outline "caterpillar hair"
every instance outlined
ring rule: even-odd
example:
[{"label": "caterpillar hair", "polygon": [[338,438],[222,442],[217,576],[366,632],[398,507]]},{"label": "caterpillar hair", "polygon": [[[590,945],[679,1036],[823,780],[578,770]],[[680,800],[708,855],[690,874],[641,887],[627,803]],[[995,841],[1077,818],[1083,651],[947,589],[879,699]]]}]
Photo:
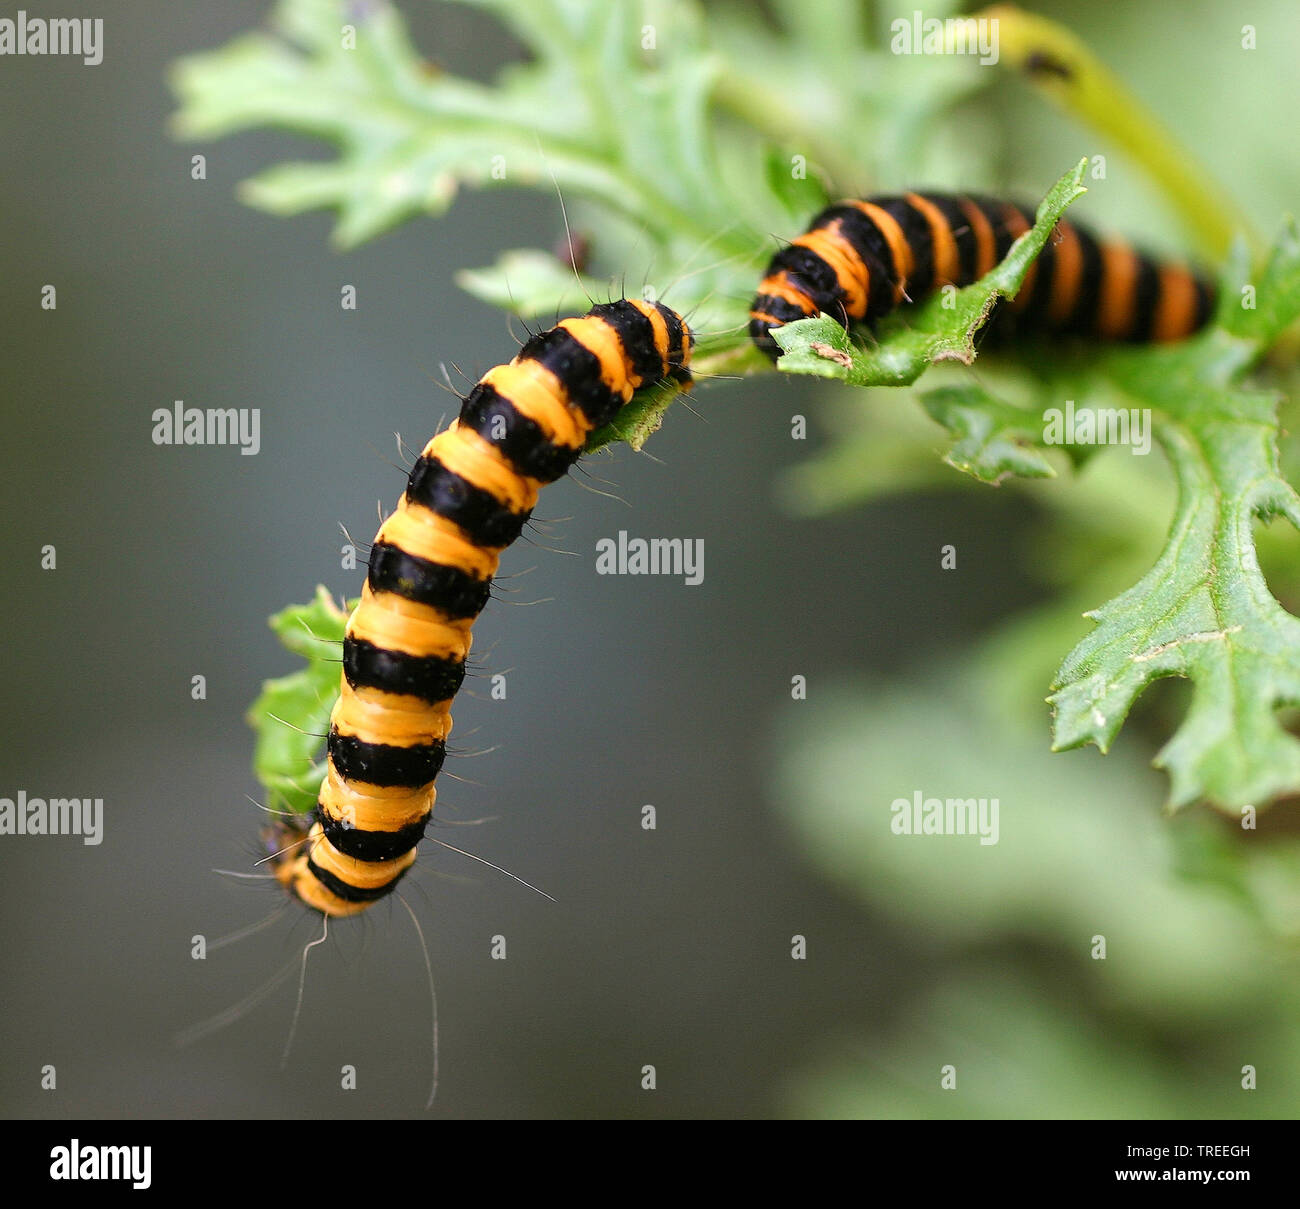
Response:
[{"label": "caterpillar hair", "polygon": [[[1001,261],[1014,241],[1034,225],[1034,210],[1017,204],[975,196],[913,193],[846,200],[823,209],[804,233],[774,255],[751,306],[749,332],[756,345],[775,360],[782,351],[769,334],[776,327],[824,312],[847,326],[855,322],[872,325],[905,302],[919,302],[946,285],[965,286],[984,276]],[[1000,305],[993,320],[1001,330],[1071,333],[1093,339],[1142,343],[1176,341],[1192,334],[1207,322],[1214,308],[1214,291],[1209,282],[1182,265],[1161,262],[1117,240],[1101,240],[1081,225],[1061,220],[1013,299]]]},{"label": "caterpillar hair", "polygon": [[639,388],[667,378],[689,387],[693,336],[683,318],[662,304],[619,299],[532,337],[510,363],[490,369],[463,399],[458,420],[430,440],[411,469],[405,493],[394,512],[381,523],[370,553],[367,581],[344,634],[341,694],[332,712],[327,741],[327,770],[310,823],[296,820],[273,824],[274,875],[292,896],[327,917],[355,915],[390,893],[411,865],[432,813],[451,724],[450,704],[463,681],[473,622],[485,604],[502,552],[520,536],[543,486],[563,476],[579,457],[590,434],[613,418]]}]

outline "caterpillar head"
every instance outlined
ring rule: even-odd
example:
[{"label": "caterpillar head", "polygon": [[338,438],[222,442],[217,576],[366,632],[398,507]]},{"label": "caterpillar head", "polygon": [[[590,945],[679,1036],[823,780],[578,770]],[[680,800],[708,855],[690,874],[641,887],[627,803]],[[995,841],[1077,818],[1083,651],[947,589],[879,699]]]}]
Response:
[{"label": "caterpillar head", "polygon": [[305,855],[303,851],[312,817],[310,814],[300,816],[287,814],[273,820],[260,829],[260,842],[273,874],[282,887],[293,897],[297,897],[294,884],[300,868],[305,864]]},{"label": "caterpillar head", "polygon": [[389,893],[415,860],[414,848],[392,860],[362,861],[339,852],[325,835],[314,814],[277,820],[263,829],[262,838],[272,858],[272,874],[290,896],[311,909],[333,918],[358,914]]}]

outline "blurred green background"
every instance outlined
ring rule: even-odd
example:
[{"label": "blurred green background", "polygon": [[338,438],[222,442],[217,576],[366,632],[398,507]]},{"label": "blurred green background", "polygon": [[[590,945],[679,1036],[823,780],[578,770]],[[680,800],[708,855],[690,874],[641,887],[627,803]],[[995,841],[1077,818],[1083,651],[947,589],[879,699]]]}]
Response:
[{"label": "blurred green background", "polygon": [[[1056,599],[1039,573],[1054,487],[1124,504],[1123,451],[1096,460],[1084,485],[891,497],[815,520],[791,515],[787,473],[822,441],[791,442],[789,416],[834,417],[843,395],[831,387],[769,378],[706,384],[638,457],[624,448],[543,497],[553,530],[507,556],[507,591],[475,628],[479,664],[508,674],[508,700],[491,701],[480,678],[457,705],[456,740],[478,758],[450,761],[439,795],[451,819],[491,821],[438,832],[549,890],[555,905],[430,843],[409,896],[430,938],[439,993],[443,1079],[435,1116],[1294,1116],[1300,1084],[1299,904],[1290,803],[1266,816],[1247,861],[1231,828],[1202,812],[1162,821],[1163,780],[1146,766],[1182,697],[1162,687],[1104,760],[1094,750],[1049,756],[1046,677],[1083,629],[1002,629],[1019,611]],[[176,6],[148,1],[105,12],[104,63],[9,57],[0,66],[0,129],[6,164],[3,512],[9,531],[2,794],[103,797],[105,842],[4,837],[0,1109],[8,1116],[413,1116],[427,1092],[427,990],[408,917],[382,906],[314,952],[294,1056],[277,1068],[293,1004],[289,986],[218,1036],[178,1052],[170,1034],[244,996],[316,933],[298,914],[200,964],[189,959],[192,935],[221,936],[272,910],[276,892],[211,872],[248,868],[259,821],[243,712],[262,679],[293,668],[263,621],[318,583],[354,595],[361,577],[339,569],[340,522],[360,538],[402,490],[391,433],[417,445],[457,403],[439,384],[444,361],[473,378],[515,348],[507,319],[454,289],[452,275],[518,245],[551,246],[563,231],[558,201],[515,191],[462,196],[445,220],[417,220],[350,254],[328,251],[329,215],[278,220],[237,203],[234,185],[274,159],[312,155],[301,139],[262,132],[197,146],[168,139],[167,64],[258,24],[268,5]],[[1269,234],[1300,193],[1296,9],[1280,0],[1241,11],[1229,3],[1025,6],[1065,19],[1189,143]],[[1016,81],[992,71],[952,128],[985,142],[997,185],[1033,198],[1096,143]],[[428,57],[481,79],[520,52],[488,19],[455,5],[401,5]],[[914,792],[1000,798],[1001,843],[891,837],[888,803]],[[594,542],[618,532],[705,539],[705,583],[595,575]],[[262,452],[153,446],[151,412],[178,399],[197,407],[260,406]],[[1171,251],[1184,245],[1135,167],[1118,159],[1078,214]],[[958,185],[939,147],[876,188]],[[341,1064],[359,1067],[358,1091],[338,1091]],[[358,312],[339,310],[341,284],[357,285]],[[1242,21],[1258,26],[1258,50],[1240,50]],[[38,570],[43,544],[58,547],[58,571]],[[789,699],[793,674],[808,676],[808,701]],[[958,570],[939,570],[942,545],[958,547]],[[880,28],[914,5],[876,6]],[[44,283],[58,286],[58,311],[39,308]],[[1239,1089],[1244,1064],[1259,1068],[1259,1090]],[[190,180],[193,153],[207,155],[208,180]],[[39,1089],[44,1064],[58,1067],[58,1091]],[[957,1091],[939,1090],[945,1063],[958,1066]],[[657,1066],[658,1090],[640,1090],[642,1065]],[[644,804],[657,806],[658,831],[640,829]],[[207,677],[207,701],[189,699],[193,675]],[[807,961],[790,960],[793,935],[807,937]],[[490,960],[495,934],[507,937],[508,960]],[[1107,937],[1107,960],[1089,958],[1095,934]],[[1294,544],[1275,554],[1294,579]]]}]

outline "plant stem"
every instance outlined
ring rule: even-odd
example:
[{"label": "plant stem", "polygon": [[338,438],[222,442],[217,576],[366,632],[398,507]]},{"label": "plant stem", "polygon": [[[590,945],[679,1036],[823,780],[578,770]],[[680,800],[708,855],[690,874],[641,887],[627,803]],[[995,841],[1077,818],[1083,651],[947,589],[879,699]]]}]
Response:
[{"label": "plant stem", "polygon": [[810,159],[824,167],[833,182],[851,181],[861,175],[861,166],[844,162],[831,141],[821,139],[805,125],[792,118],[790,110],[779,101],[779,94],[769,88],[764,89],[723,63],[717,74],[711,96],[719,109],[728,113],[780,146],[808,147],[812,152]]},{"label": "plant stem", "polygon": [[977,18],[996,21],[1000,60],[1023,73],[1043,94],[1093,130],[1116,141],[1150,177],[1181,216],[1205,254],[1220,263],[1225,259],[1236,232],[1244,231],[1257,252],[1261,246],[1257,234],[1230,196],[1213,181],[1209,173],[1163,124],[1072,32],[1047,18],[1021,10],[1010,4],[997,4],[982,11]]}]

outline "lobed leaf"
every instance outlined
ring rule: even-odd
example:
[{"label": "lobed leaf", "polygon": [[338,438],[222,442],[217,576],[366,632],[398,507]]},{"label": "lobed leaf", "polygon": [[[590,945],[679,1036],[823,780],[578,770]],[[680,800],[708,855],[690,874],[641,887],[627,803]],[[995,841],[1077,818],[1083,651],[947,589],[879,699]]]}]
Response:
[{"label": "lobed leaf", "polygon": [[262,690],[247,712],[246,719],[257,733],[254,757],[254,772],[267,794],[266,808],[304,813],[314,808],[325,767],[317,758],[340,685],[340,651],[348,614],[340,610],[323,587],[318,587],[315,598],[307,604],[289,606],[271,617],[268,623],[286,648],[308,661],[304,669],[263,683]]},{"label": "lobed leaf", "polygon": [[1300,701],[1300,622],[1274,599],[1261,572],[1254,544],[1254,521],[1281,516],[1300,528],[1300,498],[1279,471],[1277,397],[1243,385],[1248,372],[1282,331],[1300,316],[1300,245],[1292,229],[1282,237],[1258,284],[1257,309],[1237,314],[1227,287],[1218,323],[1193,341],[1166,348],[1115,352],[1105,357],[1101,371],[1137,405],[1152,409],[1154,430],[1174,469],[1179,497],[1162,555],[1141,582],[1089,614],[1097,626],[1066,658],[1053,684],[1054,744],[1058,750],[1092,742],[1104,751],[1110,746],[1139,693],[1156,678],[1178,675],[1193,682],[1188,714],[1155,761],[1171,775],[1170,808],[1203,798],[1232,809],[1300,791],[1300,743],[1282,724],[1277,711]]}]

